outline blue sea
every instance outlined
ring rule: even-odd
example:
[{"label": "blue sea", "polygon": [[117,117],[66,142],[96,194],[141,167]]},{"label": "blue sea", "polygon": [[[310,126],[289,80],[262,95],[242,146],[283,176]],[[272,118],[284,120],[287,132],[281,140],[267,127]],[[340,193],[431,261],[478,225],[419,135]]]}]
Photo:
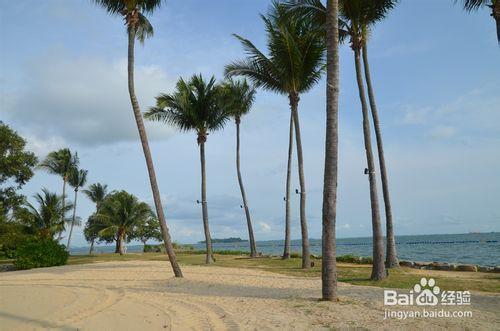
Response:
[{"label": "blue sea", "polygon": [[[500,266],[500,231],[490,233],[450,234],[403,236],[396,236],[397,252],[400,260],[421,261],[432,261],[454,263],[475,264],[487,266]],[[337,238],[337,255],[351,254],[358,256],[372,256],[372,241],[370,237],[364,238]],[[257,241],[257,250],[264,254],[281,255],[283,251],[283,240],[271,240],[269,241]],[[231,243],[213,243],[214,250],[235,250],[248,251],[248,241]],[[310,243],[311,254],[321,255],[321,240],[311,238]],[[71,250],[71,254],[84,254],[88,253],[88,247],[77,247]],[[293,240],[291,250],[295,252],[301,252],[301,240]],[[109,246],[96,246],[96,252],[113,252],[115,247]],[[127,252],[142,252],[142,245],[131,245],[127,247]],[[205,245],[197,243],[192,245],[197,249],[205,249]]]}]

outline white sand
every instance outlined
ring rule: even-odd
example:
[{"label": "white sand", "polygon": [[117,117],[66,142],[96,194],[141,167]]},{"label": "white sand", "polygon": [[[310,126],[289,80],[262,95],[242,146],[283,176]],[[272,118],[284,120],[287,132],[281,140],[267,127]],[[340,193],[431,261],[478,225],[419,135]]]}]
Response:
[{"label": "white sand", "polygon": [[371,329],[475,329],[493,330],[500,328],[500,296],[473,293],[471,306],[461,310],[473,310],[473,316],[468,318],[438,318],[395,320],[384,320],[384,311],[382,289],[340,284],[341,301],[337,303],[317,302],[320,295],[320,279],[295,277],[255,270],[217,267],[183,267],[185,279],[174,279],[168,263],[160,261],[132,261],[128,262],[111,262],[0,273],[0,330],[36,330],[40,329],[87,330],[241,330],[290,330],[366,328]]}]

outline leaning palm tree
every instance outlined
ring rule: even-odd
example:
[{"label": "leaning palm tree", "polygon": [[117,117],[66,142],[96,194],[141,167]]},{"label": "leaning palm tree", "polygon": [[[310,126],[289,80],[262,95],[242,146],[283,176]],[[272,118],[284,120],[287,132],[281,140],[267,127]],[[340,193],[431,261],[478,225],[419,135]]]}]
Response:
[{"label": "leaning palm tree", "polygon": [[102,202],[105,198],[107,194],[107,184],[95,183],[89,186],[88,189],[86,189],[82,191],[92,202],[96,204],[96,211],[97,213],[99,209]]},{"label": "leaning palm tree", "polygon": [[300,190],[300,215],[302,238],[302,268],[310,268],[310,259],[306,212],[306,188],[304,172],[303,156],[298,111],[300,95],[311,89],[319,80],[323,71],[324,39],[319,31],[315,29],[313,20],[307,17],[292,18],[287,12],[285,7],[278,3],[274,2],[270,11],[266,16],[260,15],[264,22],[268,38],[267,43],[269,56],[265,55],[250,41],[242,37],[235,35],[241,42],[248,56],[245,60],[236,61],[226,66],[225,70],[226,76],[243,76],[249,79],[258,87],[288,96],[295,133],[298,163]]},{"label": "leaning palm tree", "polygon": [[42,194],[37,193],[33,196],[38,204],[38,208],[34,206],[29,202],[25,202],[24,207],[19,210],[20,219],[34,230],[40,238],[47,239],[52,239],[58,233],[64,230],[65,226],[70,220],[65,218],[61,221],[60,215],[65,214],[72,208],[71,204],[64,205],[63,198],[55,193],[50,192],[45,188],[42,189]]},{"label": "leaning palm tree", "polygon": [[489,7],[491,10],[491,15],[496,23],[497,40],[500,45],[500,0],[455,0],[455,2],[459,1],[463,3],[463,8],[468,12],[476,11],[483,7]]},{"label": "leaning palm tree", "polygon": [[94,214],[89,217],[87,221],[84,229],[84,233],[86,240],[90,242],[90,246],[89,255],[92,255],[94,247],[95,241],[99,238],[98,233],[101,229],[98,227],[99,223],[95,215],[98,214],[100,206],[108,194],[107,189],[107,184],[95,183],[89,186],[88,189],[83,190],[83,192],[96,206],[96,210]]},{"label": "leaning palm tree", "polygon": [[66,249],[69,253],[70,250],[70,245],[72,234],[76,219],[76,215],[77,197],[79,189],[86,184],[88,171],[83,169],[73,168],[70,174],[69,179],[69,184],[73,187],[74,191],[73,213],[72,218],[68,240]]},{"label": "leaning palm tree", "polygon": [[[62,177],[63,181],[62,198],[63,196],[62,205],[62,211],[67,209],[64,208],[65,204],[66,194],[66,185],[71,172],[73,168],[78,166],[79,160],[77,153],[72,154],[69,148],[64,148],[59,150],[55,151],[49,153],[45,159],[39,164],[39,167],[46,170],[50,173],[58,175]],[[65,214],[60,215],[61,223],[65,218]],[[61,240],[62,236],[62,230],[58,236],[58,240]]]},{"label": "leaning palm tree", "polygon": [[206,195],[205,145],[209,132],[216,131],[222,129],[229,115],[226,108],[221,105],[221,92],[213,76],[207,83],[201,75],[193,75],[187,83],[182,78],[177,82],[176,89],[173,94],[160,94],[156,99],[156,106],[149,109],[145,114],[145,118],[155,121],[161,121],[176,127],[183,131],[189,131],[194,130],[197,134],[197,141],[200,151],[201,173],[201,200],[204,230],[206,246],[206,264],[214,262],[208,218],[208,213]]},{"label": "leaning palm tree", "polygon": [[173,246],[171,240],[162,205],[153,162],[147,136],[142,117],[139,104],[135,93],[134,78],[134,54],[135,40],[137,39],[142,43],[149,37],[153,36],[153,28],[149,21],[144,14],[150,14],[160,7],[162,0],[92,0],[97,4],[102,7],[109,13],[114,15],[118,14],[123,16],[127,27],[128,37],[128,88],[133,111],[139,134],[145,158],[157,214],[160,222],[160,225],[165,246],[173,271],[176,277],[182,277],[182,272],[177,262]]},{"label": "leaning palm tree", "polygon": [[228,106],[230,115],[234,119],[236,127],[236,164],[238,181],[242,197],[243,206],[245,213],[249,235],[250,253],[250,257],[256,257],[257,253],[251,218],[249,210],[241,173],[240,166],[240,125],[242,117],[249,112],[254,101],[256,92],[254,88],[249,85],[246,80],[237,81],[230,79],[222,85],[224,104]]},{"label": "leaning palm tree", "polygon": [[100,223],[101,229],[99,233],[104,235],[112,233],[116,235],[118,249],[118,253],[123,256],[124,252],[124,243],[127,238],[133,231],[134,227],[138,225],[153,214],[152,210],[148,204],[144,202],[140,202],[135,196],[124,191],[121,191],[112,193],[106,197],[102,204],[98,214],[95,216]]}]

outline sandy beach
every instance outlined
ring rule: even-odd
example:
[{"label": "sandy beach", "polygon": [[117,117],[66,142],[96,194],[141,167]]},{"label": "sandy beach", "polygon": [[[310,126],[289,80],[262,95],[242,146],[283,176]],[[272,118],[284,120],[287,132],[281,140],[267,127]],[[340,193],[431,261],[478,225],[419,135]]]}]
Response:
[{"label": "sandy beach", "polygon": [[0,330],[60,329],[65,330],[162,330],[262,330],[351,328],[384,329],[420,329],[437,328],[494,330],[499,327],[500,295],[473,293],[471,306],[466,309],[473,311],[473,316],[465,318],[437,318],[394,320],[384,320],[384,311],[382,289],[378,288],[340,284],[341,301],[336,304],[318,301],[320,294],[320,280],[316,278],[294,277],[256,270],[216,267],[184,266],[185,279],[174,279],[168,264],[162,261],[128,261],[78,265],[0,273]]}]

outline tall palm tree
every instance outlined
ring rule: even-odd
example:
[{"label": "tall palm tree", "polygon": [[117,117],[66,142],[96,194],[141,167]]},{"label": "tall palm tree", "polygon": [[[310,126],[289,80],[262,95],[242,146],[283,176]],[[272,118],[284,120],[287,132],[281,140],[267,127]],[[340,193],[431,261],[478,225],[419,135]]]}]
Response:
[{"label": "tall palm tree", "polygon": [[221,105],[221,94],[214,77],[207,82],[203,79],[202,75],[194,75],[186,82],[182,78],[177,82],[176,89],[173,94],[160,94],[156,99],[156,106],[149,109],[145,114],[145,118],[155,121],[162,121],[176,127],[182,131],[189,131],[194,130],[197,134],[197,141],[200,151],[201,173],[201,199],[204,230],[206,245],[206,264],[214,262],[208,218],[208,213],[206,195],[205,145],[209,132],[216,131],[222,129],[229,115],[226,108]]},{"label": "tall palm tree", "polygon": [[118,253],[123,256],[124,252],[124,242],[129,234],[131,234],[135,226],[136,226],[151,216],[153,212],[148,204],[144,202],[140,202],[135,196],[124,191],[120,191],[109,194],[103,202],[96,217],[99,222],[101,222],[101,228],[100,233],[104,234],[111,233],[116,234],[116,238],[118,247]]},{"label": "tall palm tree", "polygon": [[242,37],[235,35],[241,42],[248,56],[245,60],[236,61],[226,66],[225,70],[226,76],[243,76],[249,79],[258,87],[288,96],[294,126],[297,151],[300,189],[300,215],[302,235],[302,268],[310,268],[310,259],[306,212],[306,189],[300,128],[298,112],[298,106],[301,94],[311,89],[320,79],[323,69],[324,38],[314,27],[314,22],[307,17],[293,18],[288,15],[285,7],[275,2],[267,16],[261,15],[265,25],[268,39],[267,44],[269,56],[264,54],[250,41]]},{"label": "tall palm tree", "polygon": [[88,170],[73,168],[70,174],[69,179],[69,184],[73,187],[74,191],[73,213],[69,236],[68,237],[67,247],[66,248],[69,253],[70,249],[70,244],[74,225],[75,225],[76,216],[76,212],[77,198],[78,192],[81,187],[85,186],[87,179]]},{"label": "tall palm tree", "polygon": [[[66,185],[71,172],[73,168],[78,166],[79,160],[77,153],[72,154],[71,150],[68,148],[65,148],[55,151],[49,153],[45,159],[39,164],[39,167],[46,170],[50,173],[55,174],[61,176],[63,180],[62,201],[62,207],[61,211],[67,210],[64,208],[66,201]],[[60,215],[61,223],[65,218],[65,214]],[[60,241],[62,237],[62,230],[58,236],[58,240]]]},{"label": "tall palm tree", "polygon": [[337,193],[338,163],[338,109],[339,87],[339,37],[338,14],[338,0],[327,0],[326,13],[326,39],[327,61],[326,114],[325,164],[324,171],[323,203],[322,210],[322,300],[334,301],[338,300],[337,291],[336,260],[336,215]]},{"label": "tall palm tree", "polygon": [[463,7],[466,11],[470,12],[475,11],[483,7],[489,7],[491,10],[491,15],[496,22],[497,41],[500,45],[500,0],[455,0],[455,2],[459,1],[462,2]]},{"label": "tall palm tree", "polygon": [[144,14],[150,14],[160,7],[162,0],[92,0],[98,5],[102,7],[109,13],[115,15],[122,15],[125,21],[127,27],[128,37],[128,88],[133,111],[139,134],[145,158],[157,214],[159,219],[163,239],[165,243],[165,247],[174,273],[176,277],[182,277],[182,272],[177,262],[165,217],[162,205],[153,162],[146,132],[144,125],[140,108],[135,92],[134,79],[134,54],[135,40],[137,39],[142,43],[149,37],[153,36],[153,28],[149,21]]},{"label": "tall palm tree", "polygon": [[91,245],[90,246],[89,255],[92,255],[94,247],[95,241],[98,237],[98,232],[101,230],[98,226],[98,222],[95,216],[99,211],[100,206],[108,194],[107,189],[107,184],[95,183],[89,186],[88,189],[83,190],[83,192],[92,202],[96,204],[96,210],[94,214],[89,217],[86,223],[84,230],[84,234],[87,241],[90,241]]},{"label": "tall palm tree", "polygon": [[[366,42],[369,26],[384,18],[389,10],[395,6],[396,0],[339,0],[339,13],[340,17],[338,24],[340,41],[348,37],[354,52],[356,73],[363,118],[363,129],[370,187],[370,196],[372,215],[373,245],[373,260],[372,279],[376,280],[384,278],[386,274],[383,258],[384,249],[376,185],[374,158],[371,146],[370,127],[368,115],[368,106],[366,100],[361,69],[361,51]],[[381,162],[384,197],[386,211],[387,235],[389,247],[388,252],[388,260],[392,266],[398,265],[396,254],[392,220],[392,212],[390,203],[386,169],[378,115],[370,79],[370,86],[371,90],[370,103],[372,107],[372,115],[376,121],[375,126],[377,133],[378,150]],[[286,3],[287,9],[301,16],[312,17],[321,28],[326,29],[326,9],[320,0],[297,0]],[[369,79],[369,67],[365,61],[365,73]]]},{"label": "tall palm tree", "polygon": [[250,253],[250,257],[256,257],[257,253],[251,218],[243,182],[240,167],[240,128],[241,118],[250,111],[255,98],[255,89],[248,84],[246,80],[237,81],[230,79],[222,85],[224,104],[228,106],[230,115],[234,118],[236,129],[236,164],[238,181],[242,197],[243,206],[245,213],[249,235]]},{"label": "tall palm tree", "polygon": [[66,214],[72,207],[71,203],[64,206],[62,197],[43,188],[42,190],[42,194],[37,193],[33,196],[38,204],[38,208],[34,207],[31,203],[25,202],[24,207],[17,212],[23,216],[19,218],[22,220],[35,230],[39,237],[45,239],[51,239],[59,232],[63,231],[66,223],[70,221],[69,219],[65,218],[61,221],[60,214]]}]

